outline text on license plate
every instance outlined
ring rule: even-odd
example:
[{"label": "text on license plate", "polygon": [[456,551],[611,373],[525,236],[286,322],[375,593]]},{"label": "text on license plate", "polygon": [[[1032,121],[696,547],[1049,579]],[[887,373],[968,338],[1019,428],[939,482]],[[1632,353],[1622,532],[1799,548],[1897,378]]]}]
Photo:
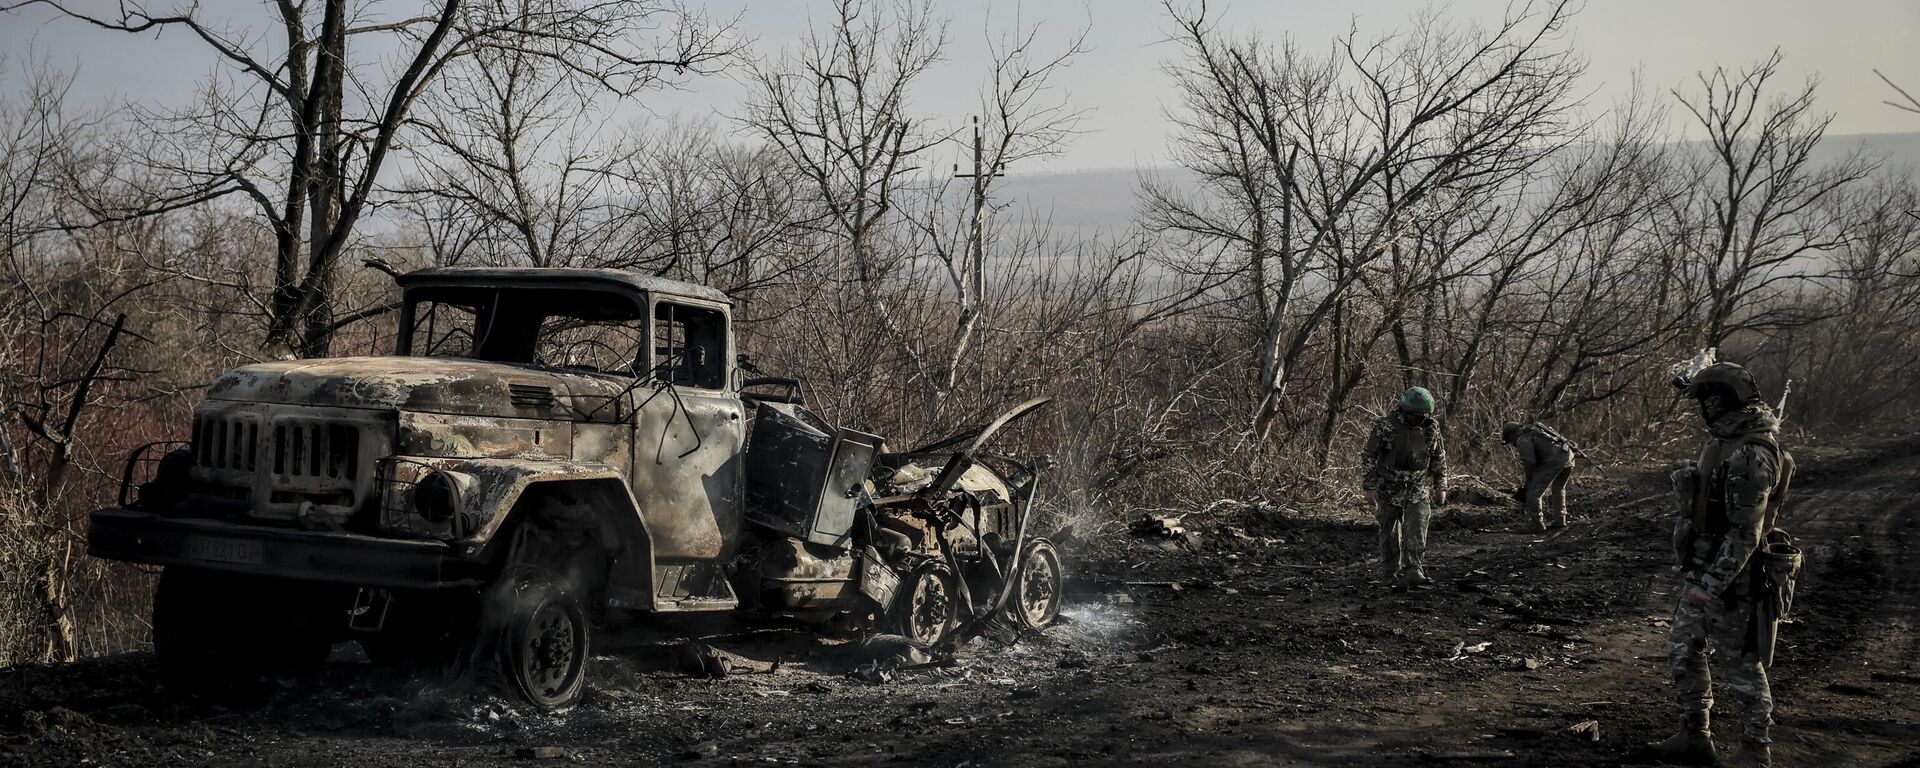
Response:
[{"label": "text on license plate", "polygon": [[187,542],[188,554],[192,559],[218,562],[241,564],[256,564],[262,562],[263,550],[262,542],[256,541],[200,537],[190,537]]}]

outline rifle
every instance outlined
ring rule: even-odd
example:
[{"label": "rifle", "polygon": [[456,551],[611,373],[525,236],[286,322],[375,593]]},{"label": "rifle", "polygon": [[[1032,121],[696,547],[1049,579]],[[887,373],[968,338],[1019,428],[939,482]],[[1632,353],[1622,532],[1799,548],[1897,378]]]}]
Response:
[{"label": "rifle", "polygon": [[1561,435],[1550,427],[1542,423],[1536,422],[1532,425],[1568,449],[1583,462],[1591,463],[1603,476],[1607,474],[1605,466],[1596,460],[1591,459],[1585,450],[1579,445]]}]

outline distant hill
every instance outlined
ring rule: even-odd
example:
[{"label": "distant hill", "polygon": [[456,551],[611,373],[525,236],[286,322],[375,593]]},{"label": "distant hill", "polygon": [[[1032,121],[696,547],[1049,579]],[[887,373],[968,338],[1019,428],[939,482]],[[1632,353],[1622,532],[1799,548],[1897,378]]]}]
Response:
[{"label": "distant hill", "polygon": [[[998,202],[1013,202],[1013,216],[1051,217],[1049,229],[1060,235],[1118,232],[1134,224],[1137,210],[1136,190],[1143,173],[1177,180],[1187,176],[1182,168],[1163,167],[1138,169],[1107,169],[1027,175],[1012,172],[996,183],[994,194]],[[1886,164],[1893,167],[1910,165],[1920,169],[1920,131],[1901,133],[1835,135],[1827,137],[1819,149],[1820,161],[1830,162],[1863,145],[1872,153],[1883,157]]]}]

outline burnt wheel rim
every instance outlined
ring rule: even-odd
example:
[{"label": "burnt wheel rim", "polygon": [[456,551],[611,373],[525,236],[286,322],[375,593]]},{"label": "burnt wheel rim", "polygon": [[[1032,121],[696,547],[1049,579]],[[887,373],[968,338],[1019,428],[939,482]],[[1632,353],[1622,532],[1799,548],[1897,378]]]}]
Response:
[{"label": "burnt wheel rim", "polygon": [[1059,612],[1061,592],[1061,574],[1059,562],[1051,547],[1041,547],[1030,551],[1022,566],[1018,594],[1018,606],[1022,617],[1030,627],[1042,627],[1052,622]]},{"label": "burnt wheel rim", "polygon": [[520,658],[519,670],[529,696],[543,705],[564,700],[579,678],[584,660],[582,654],[583,628],[562,604],[548,602],[541,605],[528,619],[528,624],[518,649]]},{"label": "burnt wheel rim", "polygon": [[928,571],[921,574],[914,589],[906,618],[906,634],[912,639],[923,644],[932,644],[940,639],[951,617],[953,606],[944,577],[937,571]]}]

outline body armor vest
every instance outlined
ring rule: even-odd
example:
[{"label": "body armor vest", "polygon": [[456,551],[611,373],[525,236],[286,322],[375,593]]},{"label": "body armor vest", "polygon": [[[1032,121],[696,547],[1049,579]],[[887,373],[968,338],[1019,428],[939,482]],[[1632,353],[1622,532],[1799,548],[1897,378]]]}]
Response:
[{"label": "body armor vest", "polygon": [[1759,435],[1743,435],[1736,437],[1709,441],[1703,448],[1698,463],[1701,475],[1695,489],[1693,523],[1698,534],[1717,538],[1725,534],[1729,526],[1727,515],[1727,473],[1726,460],[1746,444],[1751,443],[1763,446],[1773,454],[1776,460],[1774,486],[1768,495],[1761,532],[1763,536],[1773,528],[1785,500],[1795,467],[1792,458],[1771,438]]},{"label": "body armor vest", "polygon": [[1401,471],[1424,471],[1428,469],[1431,461],[1431,441],[1427,433],[1428,425],[1414,426],[1401,421],[1394,437],[1393,445],[1392,468]]}]

